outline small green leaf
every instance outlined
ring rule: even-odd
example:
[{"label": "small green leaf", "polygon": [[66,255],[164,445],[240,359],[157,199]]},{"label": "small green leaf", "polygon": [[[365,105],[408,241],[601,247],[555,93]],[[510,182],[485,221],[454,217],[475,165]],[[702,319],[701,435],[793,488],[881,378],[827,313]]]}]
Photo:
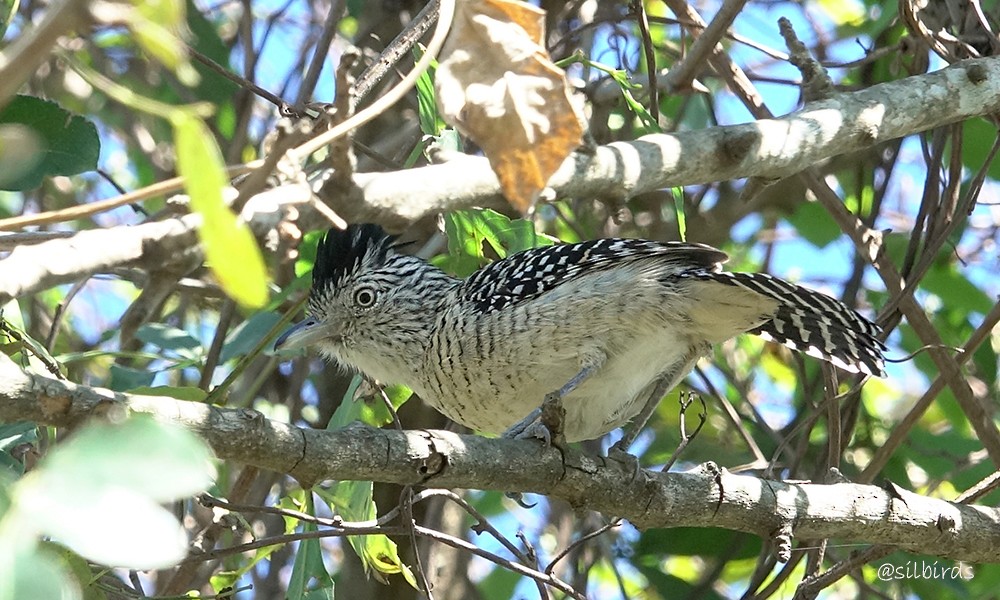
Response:
[{"label": "small green leaf", "polygon": [[[963,164],[973,172],[978,172],[983,166],[984,157],[988,156],[997,138],[998,132],[996,127],[986,120],[980,119],[969,119],[962,123],[961,153]],[[995,160],[989,165],[988,174],[992,179],[1000,179],[1000,160]]]},{"label": "small green leaf", "polygon": [[32,444],[36,442],[38,438],[37,431],[38,426],[35,423],[24,421],[7,424],[0,424],[0,451],[9,451],[17,446],[27,443]]},{"label": "small green leaf", "polygon": [[[100,151],[100,142],[95,124],[79,115],[74,115],[53,102],[30,96],[18,95],[0,109],[0,171],[0,189],[18,191],[37,188],[45,177],[60,175],[72,175],[96,169]],[[25,163],[30,158],[31,166]]]},{"label": "small green leaf", "polygon": [[245,355],[254,349],[265,335],[281,320],[281,316],[273,312],[261,312],[255,314],[245,321],[230,334],[222,349],[219,360],[224,363],[236,357]]},{"label": "small green leaf", "polygon": [[507,217],[491,209],[454,211],[446,216],[445,227],[449,242],[449,255],[445,258],[434,261],[437,266],[460,276],[465,276],[491,261],[492,257],[486,255],[485,242],[498,258],[503,258],[512,253],[540,246],[550,245],[554,242],[545,236],[536,233],[532,222],[523,219],[511,220]]},{"label": "small green leaf", "polygon": [[795,210],[792,214],[785,217],[788,222],[795,229],[798,234],[818,248],[824,248],[832,242],[838,239],[843,233],[819,202],[802,201],[798,203]]},{"label": "small green leaf", "polygon": [[[362,375],[355,375],[342,401],[332,416],[327,426],[328,430],[338,429],[358,421],[377,427],[385,425],[392,422],[392,416],[376,389],[358,399],[358,390],[365,383]],[[399,409],[413,394],[411,389],[402,385],[389,385],[383,389],[394,409]]]},{"label": "small green leaf", "polygon": [[[426,135],[437,136],[443,131],[446,125],[438,110],[434,86],[434,72],[437,66],[437,62],[433,60],[428,69],[419,76],[415,85],[418,102],[418,116],[421,131]],[[414,47],[413,52],[414,62],[419,61],[423,53],[423,47]]]},{"label": "small green leaf", "polygon": [[[198,61],[191,64],[201,77],[194,93],[198,99],[208,101],[219,108],[217,125],[226,137],[231,136],[236,122],[232,107],[239,86],[211,68]],[[198,10],[186,10],[187,26],[190,32],[189,43],[195,50],[226,69],[230,69],[230,49],[220,37],[216,26]],[[223,118],[228,122],[222,123]]]},{"label": "small green leaf", "polygon": [[944,304],[946,308],[953,310],[957,309],[963,312],[976,312],[982,314],[988,313],[993,308],[993,300],[964,276],[951,266],[946,264],[937,264],[930,269],[921,281],[921,287],[939,297]]},{"label": "small green leaf", "polygon": [[[377,517],[377,508],[373,499],[373,482],[353,481],[342,481],[329,488],[316,488],[315,491],[333,510],[347,521],[370,521]],[[409,568],[399,558],[397,545],[384,535],[366,535],[362,536],[348,536],[348,540],[368,571],[369,567],[382,574],[401,574],[410,585],[417,589],[416,580]]]},{"label": "small green leaf", "polygon": [[199,83],[199,76],[188,60],[186,45],[182,38],[187,36],[184,0],[141,0],[135,3],[136,9],[129,17],[129,26],[140,46],[163,65],[174,71],[180,81],[191,88]]},{"label": "small green leaf", "polygon": [[110,380],[107,386],[114,391],[125,391],[151,385],[156,375],[156,371],[139,370],[112,364],[110,367]]},{"label": "small green leaf", "polygon": [[5,549],[3,558],[0,558],[0,572],[5,574],[0,580],[0,600],[40,599],[81,600],[82,596],[79,588],[66,570],[51,552],[36,546],[31,547],[17,546],[13,541],[0,538],[0,545]]},{"label": "small green leaf", "polygon": [[679,187],[672,188],[672,192],[674,203],[675,215],[678,226],[679,238],[682,242],[686,241],[686,217],[684,205],[684,200],[683,189]]},{"label": "small green leaf", "polygon": [[171,326],[159,323],[150,323],[142,326],[136,331],[135,336],[139,341],[157,346],[165,350],[189,350],[200,349],[202,345],[201,341],[185,331]]},{"label": "small green leaf", "polygon": [[307,233],[303,236],[303,240],[299,245],[299,255],[295,265],[295,274],[299,277],[307,275],[311,277],[311,272],[315,261],[318,244],[326,233],[325,229],[324,231],[312,231]]},{"label": "small green leaf", "polygon": [[207,262],[226,293],[243,306],[260,309],[268,300],[267,273],[260,251],[248,226],[234,215],[224,202],[223,191],[227,183],[221,154],[208,129],[199,118],[187,111],[177,110],[170,113],[175,132],[178,170],[184,178],[192,208],[202,216],[204,222],[199,231],[205,250]]},{"label": "small green leaf", "polygon": [[[318,538],[300,540],[289,581],[287,597],[291,599],[301,599],[306,597],[307,592],[319,589],[332,589],[333,582],[323,563],[323,550]],[[305,491],[305,505],[300,509],[304,512],[311,515],[316,514],[311,491]],[[302,522],[302,532],[312,532],[317,531],[316,523]],[[309,583],[315,579],[317,586],[310,590]]]}]

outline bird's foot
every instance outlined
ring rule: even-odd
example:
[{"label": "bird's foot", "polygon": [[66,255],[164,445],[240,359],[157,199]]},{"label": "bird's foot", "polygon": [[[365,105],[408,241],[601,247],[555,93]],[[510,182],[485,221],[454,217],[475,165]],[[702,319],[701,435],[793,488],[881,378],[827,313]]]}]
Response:
[{"label": "bird's foot", "polygon": [[627,468],[631,470],[633,479],[638,477],[640,469],[639,459],[634,455],[628,452],[628,443],[624,444],[625,439],[623,438],[611,446],[608,450],[608,458],[622,464]]},{"label": "bird's foot", "polygon": [[565,410],[562,406],[561,395],[558,391],[547,394],[541,407],[534,410],[503,433],[502,437],[510,439],[539,439],[546,448],[554,444],[559,448],[565,444],[563,431],[565,419]]},{"label": "bird's foot", "polygon": [[534,410],[525,417],[513,425],[502,434],[502,438],[515,439],[540,439],[546,448],[551,444],[551,433],[548,429],[541,421],[542,410],[539,408]]}]

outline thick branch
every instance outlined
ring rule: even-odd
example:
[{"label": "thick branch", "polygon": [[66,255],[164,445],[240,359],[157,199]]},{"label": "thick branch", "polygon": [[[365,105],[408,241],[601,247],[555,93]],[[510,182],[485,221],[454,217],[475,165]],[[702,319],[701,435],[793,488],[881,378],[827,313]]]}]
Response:
[{"label": "thick branch", "polygon": [[834,538],[858,542],[887,544],[925,554],[929,549],[945,559],[992,563],[1000,559],[1000,511],[994,508],[956,504],[904,492],[901,499],[878,487],[852,484],[793,484],[701,469],[685,473],[633,472],[629,466],[570,450],[544,449],[534,442],[488,438],[437,431],[379,430],[361,426],[335,431],[304,429],[267,419],[253,410],[223,408],[162,397],[123,394],[74,384],[24,372],[5,355],[0,354],[0,421],[27,420],[58,427],[76,424],[88,417],[121,406],[193,429],[211,445],[218,457],[292,475],[308,486],[327,479],[365,480],[435,487],[484,489],[540,493],[565,500],[577,508],[624,516],[640,527],[713,526],[752,533],[767,538],[789,523],[801,539]]},{"label": "thick branch", "polygon": [[[549,182],[559,195],[620,199],[666,187],[749,177],[777,178],[793,174],[827,158],[972,117],[1000,111],[1000,57],[964,61],[943,70],[832,97],[783,118],[760,120],[749,124],[646,136],[632,142],[619,142],[600,147],[592,154],[574,153]],[[188,217],[157,223],[80,232],[70,239],[49,241],[32,248],[19,249],[0,262],[0,305],[20,296],[122,266],[153,262],[161,267],[172,259],[171,248],[200,253],[194,233],[198,220]],[[485,158],[463,157],[444,164],[387,173],[356,173],[356,194],[324,200],[349,221],[372,221],[397,230],[423,217],[458,208],[503,205],[499,185]],[[320,226],[323,222],[303,197],[303,184],[287,184],[255,196],[242,211],[259,236],[273,229],[291,207],[297,208],[300,227]]]},{"label": "thick branch", "polygon": [[[630,142],[618,142],[597,148],[593,154],[577,153],[571,156],[549,182],[559,196],[622,199],[661,188],[751,177],[773,179],[788,176],[831,157],[860,150],[891,140],[1000,110],[1000,57],[964,61],[937,72],[873,86],[861,91],[838,94],[781,118],[759,120],[748,124],[646,136]],[[406,171],[358,174],[355,179],[364,197],[334,199],[332,207],[348,220],[369,219],[397,226],[446,209],[498,203],[500,199],[499,185],[485,158],[468,158]]]}]

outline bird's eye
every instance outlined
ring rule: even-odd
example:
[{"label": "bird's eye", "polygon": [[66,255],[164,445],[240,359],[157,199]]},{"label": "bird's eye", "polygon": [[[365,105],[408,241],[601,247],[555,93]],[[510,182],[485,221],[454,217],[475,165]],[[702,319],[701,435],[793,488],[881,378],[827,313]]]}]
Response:
[{"label": "bird's eye", "polygon": [[362,287],[354,292],[354,302],[358,307],[365,308],[371,307],[376,302],[376,293],[374,289],[366,287]]}]

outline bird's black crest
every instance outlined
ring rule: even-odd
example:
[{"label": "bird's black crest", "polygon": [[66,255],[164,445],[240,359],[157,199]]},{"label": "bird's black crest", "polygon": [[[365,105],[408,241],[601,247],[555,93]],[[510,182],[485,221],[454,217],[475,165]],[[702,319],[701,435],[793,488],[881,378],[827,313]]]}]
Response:
[{"label": "bird's black crest", "polygon": [[318,245],[316,259],[313,271],[313,287],[321,287],[332,281],[335,285],[347,275],[358,268],[363,260],[368,260],[378,263],[385,261],[392,248],[393,237],[388,235],[380,226],[373,224],[351,224],[344,230],[331,228]]}]

